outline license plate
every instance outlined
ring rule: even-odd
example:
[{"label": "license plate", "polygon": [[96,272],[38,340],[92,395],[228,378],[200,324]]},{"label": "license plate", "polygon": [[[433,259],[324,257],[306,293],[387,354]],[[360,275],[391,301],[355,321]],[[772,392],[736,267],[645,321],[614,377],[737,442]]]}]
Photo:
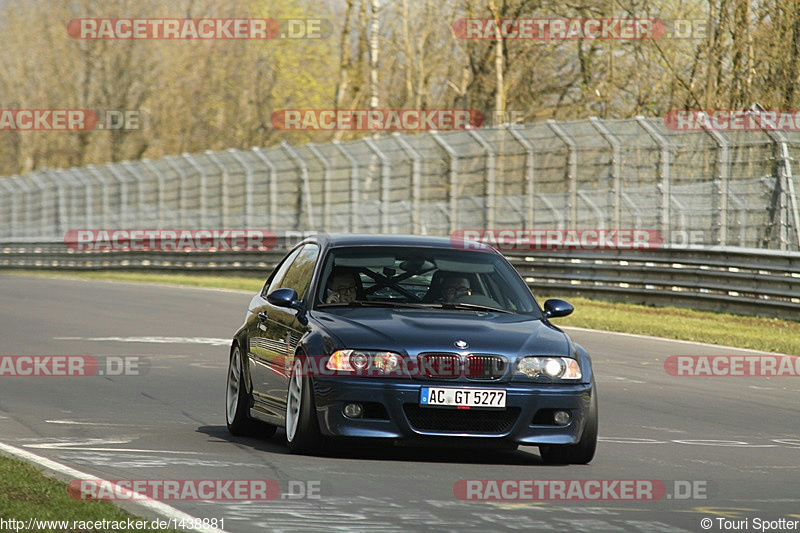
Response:
[{"label": "license plate", "polygon": [[421,387],[420,405],[427,407],[476,408],[487,408],[502,409],[506,407],[506,391],[493,389],[453,388]]}]

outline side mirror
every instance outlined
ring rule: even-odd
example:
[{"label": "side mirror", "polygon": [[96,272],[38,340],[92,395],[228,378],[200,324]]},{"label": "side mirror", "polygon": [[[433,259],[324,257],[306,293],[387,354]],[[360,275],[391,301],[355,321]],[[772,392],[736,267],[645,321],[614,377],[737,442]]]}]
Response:
[{"label": "side mirror", "polygon": [[557,299],[549,299],[544,304],[544,314],[546,319],[564,317],[570,315],[574,311],[574,307],[569,303],[563,300]]},{"label": "side mirror", "polygon": [[298,299],[298,294],[294,289],[288,288],[283,288],[279,289],[276,289],[267,296],[267,301],[271,304],[277,307],[288,308],[299,310],[302,308],[302,304]]}]

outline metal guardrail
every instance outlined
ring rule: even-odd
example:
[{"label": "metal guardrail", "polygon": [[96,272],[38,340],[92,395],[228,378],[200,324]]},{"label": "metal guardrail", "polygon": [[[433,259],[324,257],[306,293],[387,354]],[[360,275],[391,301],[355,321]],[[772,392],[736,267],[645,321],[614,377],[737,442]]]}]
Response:
[{"label": "metal guardrail", "polygon": [[[512,251],[504,253],[535,293],[550,296],[577,296],[650,305],[687,307],[698,309],[800,320],[800,253],[734,248],[663,248],[658,250],[546,251]],[[0,243],[0,269],[35,270],[183,272],[252,276],[265,278],[286,252],[282,249],[259,251],[120,251],[85,252],[68,249],[63,242],[32,242],[28,243]]]},{"label": "metal guardrail", "polygon": [[575,295],[604,300],[622,301],[649,305],[686,307],[712,311],[800,320],[800,254],[777,253],[769,251],[732,248],[706,249],[676,248],[644,251],[607,250],[599,251],[546,251],[505,253],[535,293],[550,295]]},{"label": "metal guardrail", "polygon": [[696,235],[691,244],[800,251],[800,132],[747,131],[733,132],[670,130],[662,119],[640,118],[620,120],[550,121],[473,130],[388,135],[345,142],[218,151],[56,170],[41,169],[24,175],[0,178],[0,241],[54,240],[75,229],[173,228],[190,229],[229,228],[366,233],[399,233],[446,235],[461,229],[536,228],[540,229],[619,228],[658,229],[667,244],[685,244],[684,235]]}]

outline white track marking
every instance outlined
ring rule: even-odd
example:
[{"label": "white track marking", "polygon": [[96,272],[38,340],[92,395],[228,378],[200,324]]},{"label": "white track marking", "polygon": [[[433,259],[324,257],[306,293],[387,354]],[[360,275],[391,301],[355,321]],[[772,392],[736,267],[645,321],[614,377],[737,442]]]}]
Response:
[{"label": "white track marking", "polygon": [[150,453],[156,453],[185,455],[204,455],[198,452],[167,450],[136,449],[128,448],[118,448],[96,447],[97,445],[124,444],[130,443],[134,439],[87,439],[82,441],[61,441],[30,444],[24,444],[23,448],[32,448],[56,450],[83,451],[125,452]]},{"label": "white track marking", "polygon": [[[109,484],[114,487],[114,492],[125,496],[128,501],[141,506],[165,518],[194,523],[201,520],[162,502],[154,500],[134,499],[146,497],[128,489],[54,461],[37,455],[16,447],[0,443],[0,451],[40,466],[46,469],[74,479],[87,479],[100,483]],[[213,528],[198,528],[191,531],[213,533],[224,533],[224,530]]]},{"label": "white track marking", "polygon": [[[627,444],[673,444],[703,446],[718,447],[768,448],[779,448],[800,449],[800,439],[791,438],[773,439],[766,439],[771,444],[762,444],[752,443],[742,440],[697,439],[683,439],[661,440],[646,438],[624,437],[598,437],[599,441],[608,443]],[[765,440],[765,438],[759,437],[753,437],[757,439]]]},{"label": "white track marking", "polygon": [[74,425],[99,426],[108,426],[131,427],[142,427],[135,424],[120,424],[112,423],[90,422],[86,422],[70,420],[47,420],[44,422],[53,424]]},{"label": "white track marking", "polygon": [[[41,442],[22,446],[25,447],[33,447],[49,449],[55,449],[78,446],[95,445],[126,444],[132,442],[133,438],[120,438],[112,439],[92,438],[80,440],[75,439],[67,440],[58,440],[50,438],[47,442]],[[29,439],[32,440],[45,440],[43,439]]]},{"label": "white track marking", "polygon": [[134,448],[113,448],[91,447],[75,447],[72,445],[57,445],[60,443],[56,443],[52,445],[45,444],[31,445],[24,445],[24,447],[28,448],[51,449],[69,451],[88,451],[111,452],[142,453],[174,454],[181,455],[205,455],[199,452],[180,451],[168,450],[132,449]]},{"label": "white track marking", "polygon": [[168,344],[203,344],[215,346],[227,346],[231,344],[231,339],[198,337],[172,337],[150,336],[138,336],[136,337],[55,337],[54,340],[75,340],[86,341],[109,342],[122,342],[145,343]]},{"label": "white track marking", "polygon": [[728,350],[735,350],[747,352],[755,354],[769,354],[786,355],[777,353],[719,345],[699,342],[665,338],[653,336],[637,334],[618,332],[567,326],[559,326],[560,329],[571,330],[614,335],[653,340],[675,343],[690,344]]},{"label": "white track marking", "polygon": [[598,381],[601,382],[605,381],[609,382],[613,381],[620,382],[640,384],[645,384],[646,382],[625,377],[621,376],[601,376],[603,377],[598,377]]}]

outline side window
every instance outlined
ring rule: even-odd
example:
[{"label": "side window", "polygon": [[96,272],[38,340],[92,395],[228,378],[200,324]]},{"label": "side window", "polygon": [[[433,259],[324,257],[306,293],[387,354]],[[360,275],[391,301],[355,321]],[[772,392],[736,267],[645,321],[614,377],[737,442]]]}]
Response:
[{"label": "side window", "polygon": [[297,256],[303,248],[297,248],[288,256],[284,259],[270,280],[266,283],[262,292],[261,296],[266,299],[267,295],[276,289],[282,287],[280,285],[288,270]]},{"label": "side window", "polygon": [[310,284],[316,262],[319,255],[319,247],[315,244],[309,244],[304,246],[288,270],[277,288],[291,288],[297,291],[299,299],[303,300]]}]

